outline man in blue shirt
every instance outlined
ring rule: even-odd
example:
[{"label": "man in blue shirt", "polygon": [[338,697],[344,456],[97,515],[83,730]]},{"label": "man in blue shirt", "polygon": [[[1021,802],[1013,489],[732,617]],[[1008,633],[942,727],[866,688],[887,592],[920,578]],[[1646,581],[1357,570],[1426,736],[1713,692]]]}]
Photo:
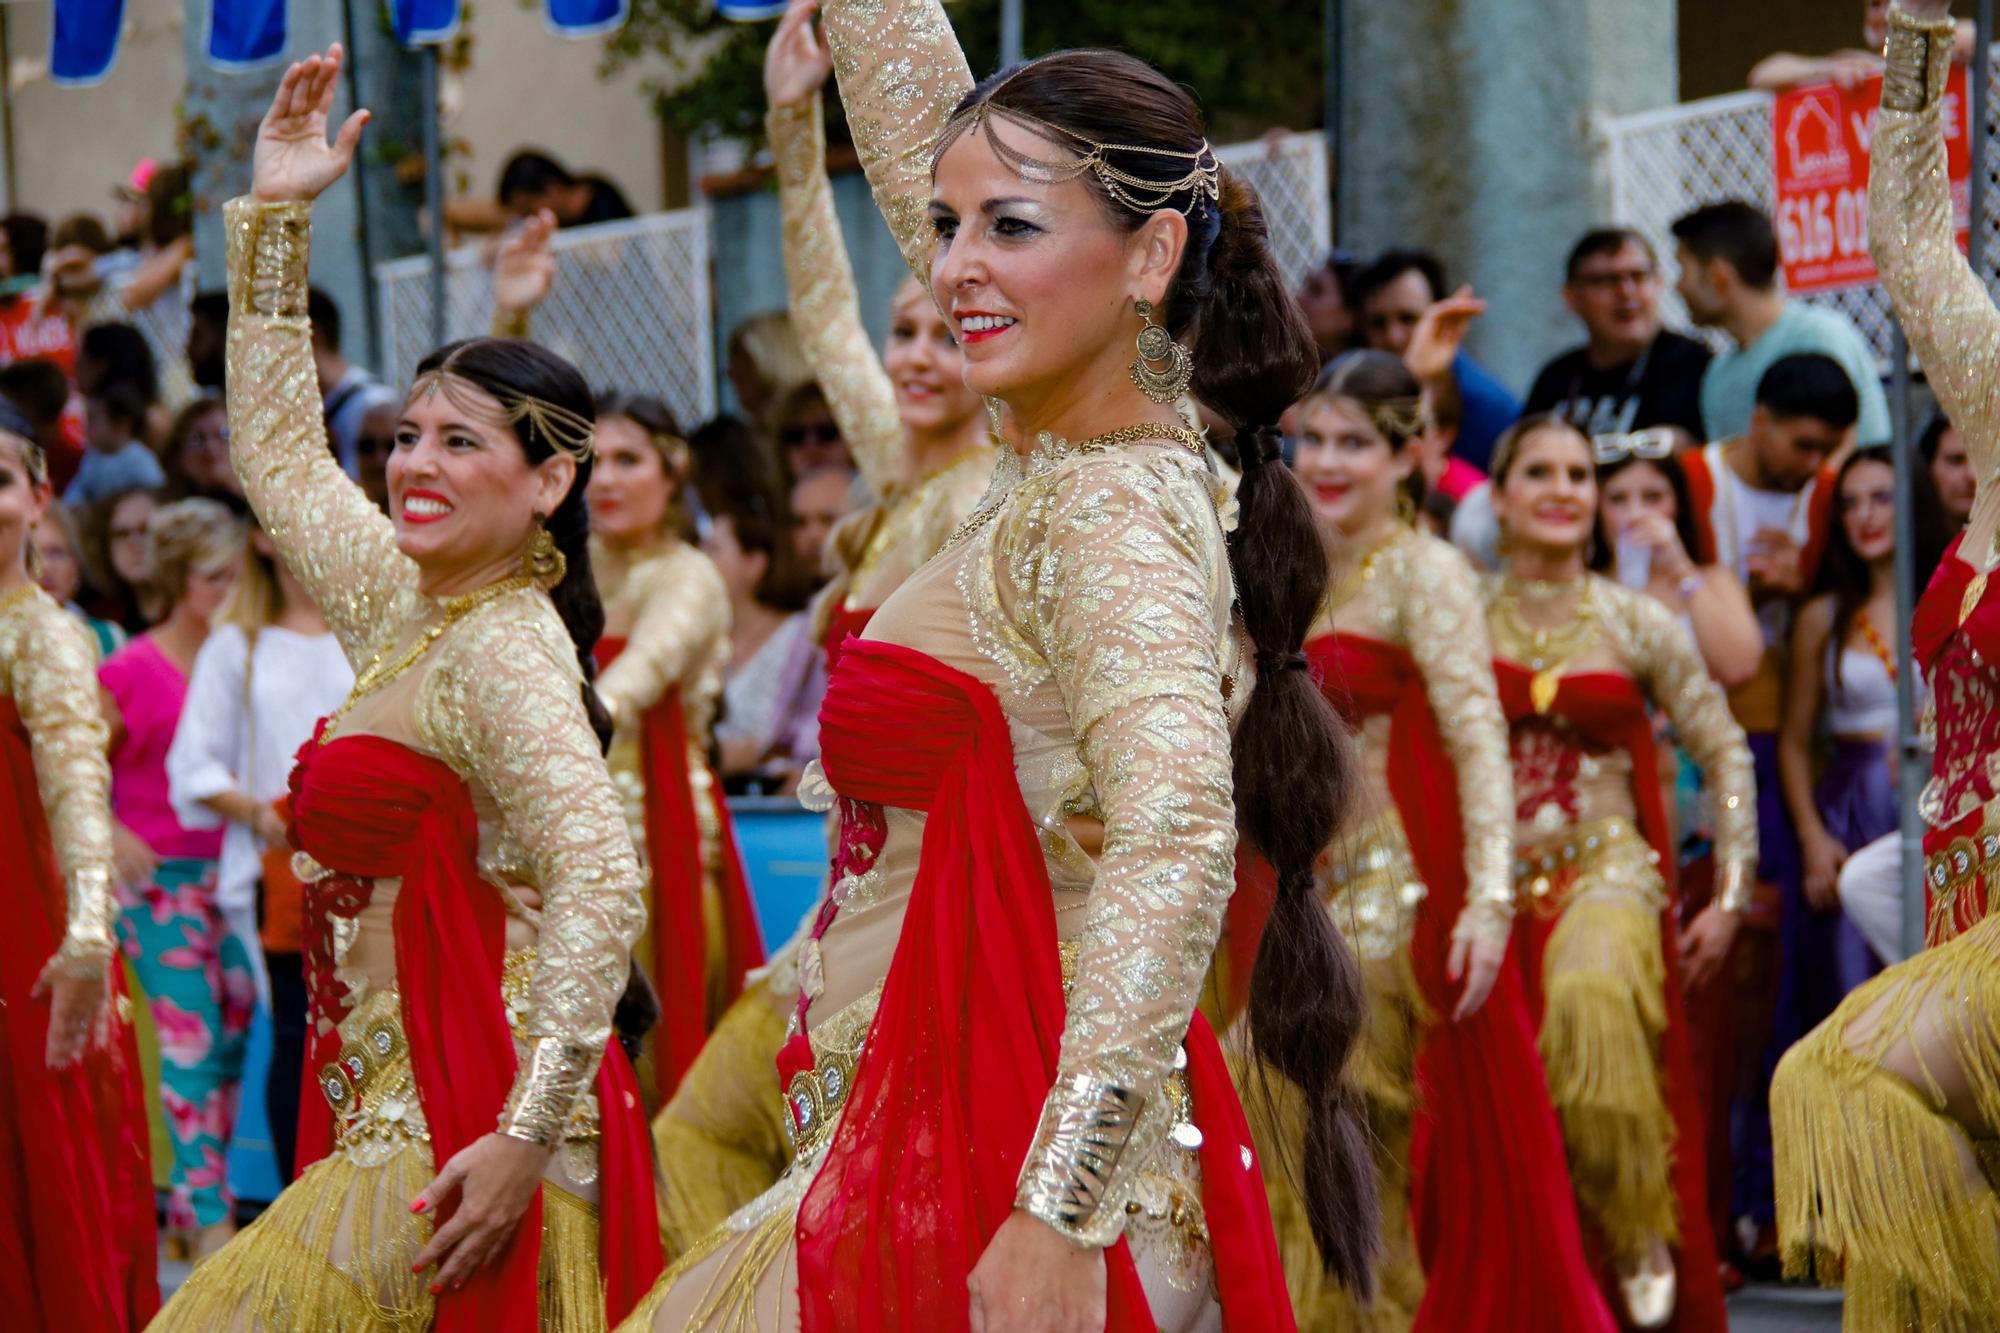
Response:
[{"label": "man in blue shirt", "polygon": [[1839,363],[1859,393],[1861,411],[1854,438],[1860,446],[1888,442],[1891,431],[1889,412],[1872,349],[1855,325],[1837,309],[1788,299],[1779,281],[1779,248],[1771,219],[1761,210],[1743,201],[1729,200],[1707,205],[1677,220],[1672,227],[1680,273],[1677,288],[1695,324],[1725,330],[1737,346],[1711,360],[1702,382],[1701,403],[1706,440],[1722,442],[1747,431],[1762,377],[1779,360],[1798,353],[1822,353]]},{"label": "man in blue shirt", "polygon": [[86,399],[86,451],[75,476],[63,493],[63,503],[72,507],[86,505],[132,488],[159,489],[166,483],[160,461],[138,437],[144,426],[148,404],[141,391],[124,382],[114,382]]},{"label": "man in blue shirt", "polygon": [[[1448,290],[1441,262],[1428,251],[1409,249],[1387,250],[1356,279],[1356,297],[1362,313],[1362,331],[1367,346],[1405,356],[1418,324],[1429,308],[1446,297]],[[1461,350],[1453,359],[1450,374],[1425,386],[1436,419],[1458,426],[1453,453],[1473,466],[1485,471],[1498,438],[1521,414],[1520,401],[1494,376]]]}]

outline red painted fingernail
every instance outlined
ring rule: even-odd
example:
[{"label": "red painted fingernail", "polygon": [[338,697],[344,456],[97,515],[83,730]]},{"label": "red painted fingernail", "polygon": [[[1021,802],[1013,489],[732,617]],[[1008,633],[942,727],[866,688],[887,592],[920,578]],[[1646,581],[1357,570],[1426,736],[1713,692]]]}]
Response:
[{"label": "red painted fingernail", "polygon": [[420,1214],[425,1211],[427,1205],[425,1200],[419,1198],[410,1205],[410,1212],[414,1214]]},{"label": "red painted fingernail", "polygon": [[413,1274],[422,1272],[423,1267],[422,1263],[414,1263],[411,1267],[411,1271]]},{"label": "red painted fingernail", "polygon": [[429,1292],[434,1295],[441,1293],[442,1289],[442,1284],[433,1282],[429,1288]]}]

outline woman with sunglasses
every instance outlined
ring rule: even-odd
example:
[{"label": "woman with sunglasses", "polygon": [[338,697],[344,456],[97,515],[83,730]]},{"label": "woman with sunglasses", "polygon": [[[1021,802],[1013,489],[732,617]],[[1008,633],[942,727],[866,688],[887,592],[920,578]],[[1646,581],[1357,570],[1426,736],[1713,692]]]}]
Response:
[{"label": "woman with sunglasses", "polygon": [[1857,989],[1780,1063],[1771,1092],[1780,1243],[1788,1272],[1844,1282],[1847,1327],[1867,1333],[1908,1328],[1967,1330],[1989,1327],[2000,1304],[2000,1205],[1988,1154],[2000,1115],[2000,915],[1990,911],[2000,859],[2000,581],[1991,577],[2000,564],[2000,419],[1995,374],[2000,319],[1985,286],[1958,251],[1946,167],[1946,89],[1956,35],[1948,0],[1902,0],[1891,12],[1869,199],[1871,252],[1940,404],[1960,433],[1978,478],[1969,526],[1940,562],[1911,620],[1915,657],[1929,687],[1935,744],[1924,795],[1928,948]]},{"label": "woman with sunglasses", "polygon": [[[1368,1306],[1323,1278],[1295,1191],[1277,1172],[1266,1178],[1300,1324],[1315,1329],[1607,1330],[1613,1322],[1586,1259],[1519,969],[1511,960],[1514,816],[1507,743],[1475,575],[1454,548],[1411,527],[1422,480],[1419,452],[1426,423],[1419,383],[1397,356],[1362,350],[1339,358],[1298,408],[1293,467],[1336,551],[1331,593],[1305,646],[1326,697],[1355,730],[1363,760],[1368,813],[1356,819],[1318,863],[1319,896],[1362,961],[1371,1014],[1354,1065],[1373,1133],[1387,1244],[1376,1299]],[[1257,941],[1253,913],[1270,889],[1247,875],[1229,914],[1219,972],[1229,979],[1246,975]],[[1252,1124],[1269,1159],[1300,1133],[1296,1114],[1276,1124],[1252,1101]],[[1420,1112],[1430,1123],[1424,1169],[1412,1180],[1413,1124]],[[1421,1245],[1409,1226],[1413,1194],[1426,1223]]]},{"label": "woman with sunglasses", "polygon": [[[1749,897],[1756,856],[1755,807],[1750,753],[1721,693],[1674,616],[1650,597],[1587,571],[1598,535],[1595,466],[1590,442],[1559,418],[1541,415],[1516,424],[1495,448],[1492,490],[1506,556],[1485,589],[1500,698],[1509,722],[1516,820],[1517,939],[1582,1220],[1610,1261],[1628,1320],[1644,1328],[1722,1329],[1725,1319],[1706,1201],[1704,1139],[1681,996],[1727,956]],[[1717,819],[1717,894],[1682,934],[1676,924],[1673,846],[1655,756],[1651,710],[1664,712],[1710,783]]]}]

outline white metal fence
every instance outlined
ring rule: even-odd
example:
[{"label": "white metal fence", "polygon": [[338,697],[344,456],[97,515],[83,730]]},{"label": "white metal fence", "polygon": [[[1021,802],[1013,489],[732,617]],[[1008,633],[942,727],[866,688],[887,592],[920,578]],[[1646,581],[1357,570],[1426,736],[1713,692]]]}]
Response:
[{"label": "white metal fence", "polygon": [[1332,207],[1325,140],[1315,131],[1227,146],[1217,151],[1218,158],[1258,190],[1277,260],[1289,286],[1295,290],[1308,271],[1327,254],[1332,240]]},{"label": "white metal fence", "polygon": [[[1728,198],[1744,199],[1770,209],[1776,203],[1771,139],[1773,98],[1766,93],[1744,92],[1609,120],[1606,126],[1614,219],[1647,234],[1664,260],[1672,256],[1671,221],[1702,204]],[[1833,306],[1849,315],[1869,339],[1884,374],[1888,372],[1892,339],[1889,301],[1878,285],[1809,296],[1804,299]],[[2000,189],[1990,173],[1984,185],[1984,216],[1989,230],[2000,213]],[[1685,325],[1687,312],[1670,288],[1662,305],[1670,322]],[[1986,248],[1988,286],[2000,288],[1999,247]],[[1994,162],[1993,123],[1989,116],[1988,162]],[[2000,95],[1989,101],[1989,110],[2000,108]]]},{"label": "white metal fence", "polygon": [[[534,338],[576,364],[594,388],[655,393],[671,407],[686,429],[715,415],[716,399],[708,221],[700,210],[681,210],[556,232],[553,242],[559,269],[554,291],[534,317]],[[380,298],[384,378],[395,384],[408,384],[420,359],[433,348],[429,259],[418,256],[380,264],[374,269]],[[445,332],[447,341],[488,332],[493,308],[484,246],[458,247],[446,255]]]}]

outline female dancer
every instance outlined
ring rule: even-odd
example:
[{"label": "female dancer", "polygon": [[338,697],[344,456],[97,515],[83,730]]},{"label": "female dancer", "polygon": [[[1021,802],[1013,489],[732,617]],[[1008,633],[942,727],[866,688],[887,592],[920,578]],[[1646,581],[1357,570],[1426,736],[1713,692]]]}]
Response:
[{"label": "female dancer", "polygon": [[[1494,507],[1508,548],[1503,572],[1486,590],[1500,696],[1510,724],[1517,826],[1516,891],[1528,917],[1518,937],[1544,1061],[1584,1222],[1608,1251],[1628,1316],[1637,1326],[1722,1329],[1724,1317],[1706,1205],[1703,1136],[1681,1003],[1682,981],[1697,984],[1727,955],[1747,900],[1755,859],[1754,795],[1749,754],[1722,694],[1674,616],[1652,598],[1586,571],[1595,532],[1597,502],[1591,444],[1557,417],[1533,417],[1515,426],[1495,449]],[[1673,884],[1663,877],[1676,865],[1654,751],[1649,708],[1662,709],[1703,771],[1716,808],[1718,893],[1676,942]]]},{"label": "female dancer", "polygon": [[220,1249],[237,1230],[225,1176],[250,1021],[256,1002],[254,914],[227,920],[216,880],[223,838],[215,824],[184,826],[172,802],[166,761],[182,717],[192,667],[241,566],[243,526],[217,502],[190,498],[161,507],[151,519],[151,587],[168,608],[162,621],[108,658],[98,670],[110,740],[114,849],[119,874],[120,936],[160,1036],[159,1100],[172,1151],[166,1219],[200,1260]]},{"label": "female dancer", "polygon": [[[1817,911],[1838,912],[1837,878],[1849,853],[1898,827],[1900,816],[1892,754],[1898,726],[1895,649],[1882,629],[1896,624],[1894,579],[1895,481],[1891,449],[1885,445],[1854,450],[1842,464],[1835,485],[1838,520],[1831,528],[1810,599],[1800,609],[1791,628],[1790,679],[1779,743],[1779,760],[1788,808],[1799,831],[1805,864],[1804,892]],[[1917,518],[1916,568],[1919,582],[1928,582],[1948,543],[1944,517],[1925,469],[1910,477]],[[1846,926],[1839,957],[1844,989],[1852,989],[1876,970],[1858,934]],[[1834,740],[1825,774],[1814,783],[1812,751],[1823,724]]]},{"label": "female dancer", "polygon": [[1784,1058],[1772,1087],[1780,1240],[1788,1270],[1846,1283],[1845,1327],[1870,1333],[1915,1327],[1957,1333],[1988,1327],[2000,1302],[2000,1212],[1989,1151],[2000,1113],[2000,918],[1988,910],[2000,847],[2000,781],[1993,762],[2000,687],[2000,585],[1989,587],[2000,521],[1993,372],[2000,317],[1954,243],[1941,110],[1955,36],[1946,0],[1904,0],[1892,13],[1871,188],[1871,249],[1941,404],[1961,433],[1979,479],[1970,525],[1933,576],[1911,625],[1917,655],[1932,693],[1936,739],[1932,774],[1923,796],[1930,948],[1862,986]]},{"label": "female dancer", "polygon": [[0,864],[5,866],[9,921],[0,946],[0,1304],[21,1327],[127,1333],[158,1308],[157,1253],[137,1057],[113,954],[112,852],[106,736],[92,685],[96,657],[85,628],[31,581],[29,537],[51,501],[46,468],[31,425],[11,406],[0,400]]},{"label": "female dancer", "polygon": [[353,674],[325,620],[264,532],[252,525],[247,534],[238,577],[189,673],[182,716],[165,759],[174,814],[188,830],[223,830],[215,901],[238,939],[264,945],[255,966],[272,1023],[273,1048],[265,1094],[281,1181],[292,1179],[307,1013],[299,923],[299,887],[289,871],[290,849],[281,807],[294,758],[320,719],[338,707],[353,686]]},{"label": "female dancer", "polygon": [[[1294,469],[1344,553],[1334,591],[1306,647],[1328,698],[1357,731],[1374,808],[1322,860],[1320,890],[1331,916],[1363,961],[1371,1012],[1355,1067],[1369,1110],[1389,1245],[1378,1300],[1366,1312],[1323,1280],[1288,1181],[1266,1177],[1300,1323],[1314,1328],[1610,1329],[1610,1316],[1587,1263],[1519,972],[1507,960],[1514,906],[1511,774],[1484,618],[1471,570],[1452,547],[1407,526],[1424,424],[1420,386],[1398,357],[1358,351],[1335,363],[1301,407]],[[1416,1180],[1420,1235],[1410,1233],[1413,1120],[1426,1119],[1427,1157]],[[1270,1130],[1253,1108],[1253,1125],[1272,1156]]]},{"label": "female dancer", "polygon": [[651,1176],[632,1068],[609,1034],[642,914],[639,873],[600,747],[586,665],[602,619],[589,567],[584,499],[591,458],[592,399],[575,368],[533,345],[489,338],[444,347],[421,362],[389,466],[393,524],[340,472],[325,443],[305,316],[310,201],[348,168],[367,113],[355,112],[330,146],[325,132],[342,62],[339,46],[289,69],[258,133],[251,196],[229,204],[231,448],[263,527],[323,612],[359,674],[353,695],[322,727],[293,774],[292,833],[307,891],[308,972],[321,1103],[310,1102],[299,1133],[304,1172],[271,1209],[197,1273],[161,1314],[160,1329],[285,1328],[591,1329],[628,1309],[658,1269]]},{"label": "female dancer", "polygon": [[[1272,1329],[1293,1324],[1247,1130],[1207,1023],[1191,1017],[1232,881],[1235,818],[1276,867],[1279,887],[1249,1003],[1259,1055],[1306,1090],[1305,1177],[1315,1237],[1336,1276],[1364,1285],[1374,1226],[1364,1147],[1339,1075],[1358,1010],[1358,971],[1313,896],[1312,861],[1333,832],[1347,789],[1338,724],[1303,671],[1302,641],[1324,587],[1325,565],[1306,501],[1276,461],[1275,419],[1309,386],[1317,353],[1272,264],[1255,199],[1214,160],[1187,95],[1142,62],[1100,51],[1044,58],[976,89],[937,0],[833,5],[826,31],[878,204],[965,345],[968,385],[1005,403],[1027,442],[973,518],[848,641],[822,709],[822,763],[842,809],[834,888],[800,960],[799,1027],[781,1057],[799,1158],[785,1178],[683,1258],[633,1324],[662,1330],[880,1327],[1088,1330],[1217,1325]],[[1219,490],[1173,405],[1189,388],[1233,426],[1249,460],[1233,552],[1226,552]],[[1102,816],[1103,852],[1094,862],[1068,834],[1067,812]],[[1240,596],[1256,681],[1236,648],[1230,606]],[[1243,708],[1233,787],[1226,763],[1230,705]],[[1172,340],[1199,322],[1195,348]]]}]

